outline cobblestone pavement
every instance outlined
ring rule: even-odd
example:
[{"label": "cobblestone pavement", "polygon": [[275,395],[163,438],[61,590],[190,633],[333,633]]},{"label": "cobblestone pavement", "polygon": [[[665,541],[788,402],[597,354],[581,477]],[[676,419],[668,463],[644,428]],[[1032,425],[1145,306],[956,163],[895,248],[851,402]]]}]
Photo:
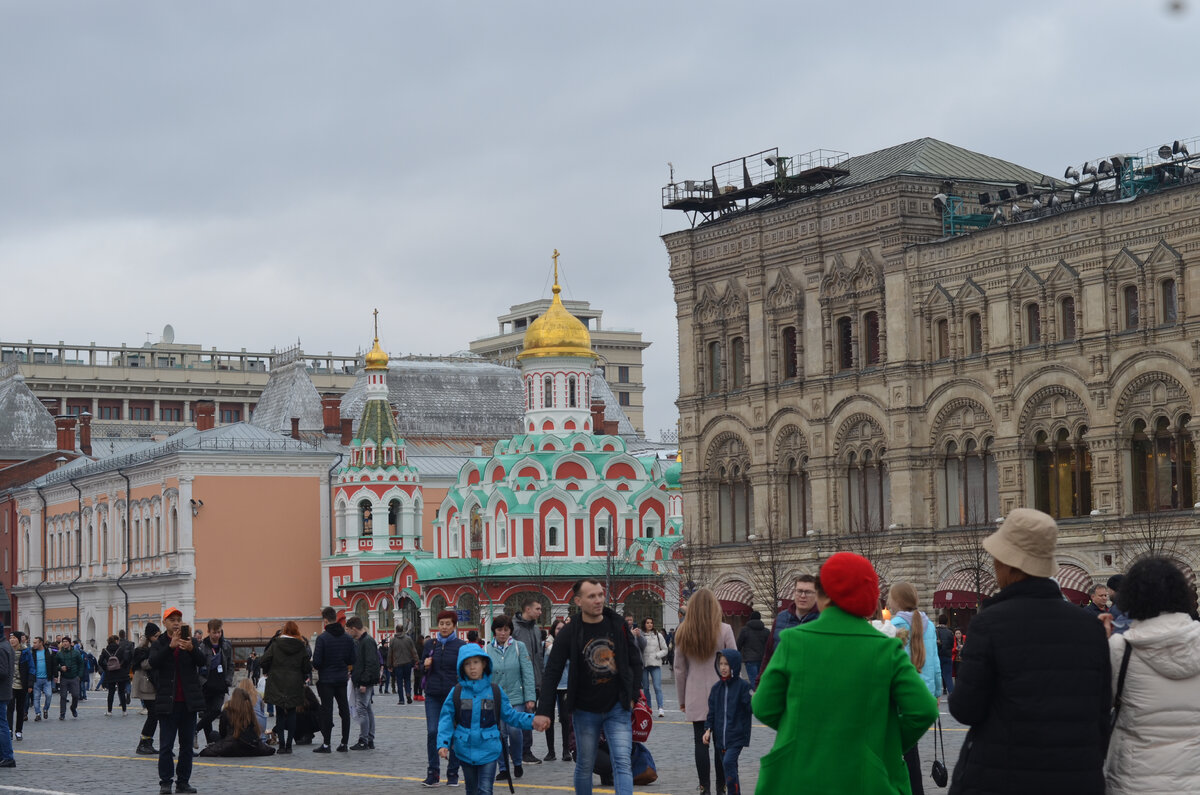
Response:
[{"label": "cobblestone pavement", "polygon": [[[294,755],[244,759],[197,759],[191,783],[203,793],[352,793],[356,795],[428,791],[419,785],[425,773],[425,738],[423,704],[398,706],[393,695],[376,696],[377,751],[314,756],[309,747],[296,747]],[[105,717],[103,691],[80,705],[79,718],[59,722],[57,696],[48,721],[26,723],[23,740],[15,743],[17,768],[0,770],[0,792],[87,793],[114,793],[157,792],[156,758],[132,754],[144,719],[132,708],[127,716]],[[634,788],[639,792],[675,795],[695,793],[697,785],[692,744],[692,727],[674,707],[674,685],[663,683],[669,714],[656,720],[648,745],[657,763],[660,778],[655,784]],[[525,776],[516,782],[517,793],[572,792],[573,764],[557,761],[525,766]],[[739,765],[744,792],[752,792],[757,780],[758,759],[772,747],[774,732],[755,722],[751,746],[744,751]],[[946,752],[955,760],[966,731],[944,714]],[[920,742],[922,768],[927,770],[932,759],[932,733]],[[544,736],[534,734],[534,753],[544,757],[546,746]],[[594,792],[604,793],[613,791],[599,786],[597,777]],[[508,789],[500,782],[495,789],[497,795]],[[356,729],[351,730],[351,743],[358,737]],[[463,791],[441,787],[434,791]]]}]

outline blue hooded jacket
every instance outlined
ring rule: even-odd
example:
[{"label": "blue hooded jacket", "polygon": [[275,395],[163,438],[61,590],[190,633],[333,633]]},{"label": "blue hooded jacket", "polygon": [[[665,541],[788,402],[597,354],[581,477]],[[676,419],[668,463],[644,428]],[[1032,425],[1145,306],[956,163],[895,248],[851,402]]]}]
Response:
[{"label": "blue hooded jacket", "polygon": [[[735,649],[723,649],[718,654],[726,659],[730,666],[730,679],[720,679],[710,691],[705,728],[712,731],[711,743],[721,749],[749,746],[752,717],[750,684],[740,677],[742,662],[741,654]],[[719,670],[719,658],[714,658],[714,667]]]},{"label": "blue hooded jacket", "polygon": [[[487,653],[475,643],[468,643],[459,648],[457,667],[461,689],[459,715],[455,714],[453,688],[445,699],[439,718],[436,746],[450,748],[453,741],[453,749],[458,759],[465,764],[482,765],[498,760],[502,752],[500,729],[495,720],[494,694],[491,681],[491,660]],[[532,730],[533,714],[515,711],[502,691],[500,700],[501,720],[523,730]],[[475,656],[484,661],[484,672],[479,680],[469,680],[463,670],[464,663]]]}]

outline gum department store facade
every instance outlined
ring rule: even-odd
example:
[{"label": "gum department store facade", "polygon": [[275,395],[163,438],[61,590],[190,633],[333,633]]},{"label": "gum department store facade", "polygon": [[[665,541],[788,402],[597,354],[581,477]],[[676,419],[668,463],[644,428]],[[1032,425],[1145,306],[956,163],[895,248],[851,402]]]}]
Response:
[{"label": "gum department store facade", "polygon": [[[1200,183],[1189,177],[1122,201],[1097,197],[1072,204],[1068,182],[1063,205],[1034,213],[1025,194],[1024,217],[984,226],[990,207],[972,208],[977,224],[966,234],[946,235],[934,195],[953,192],[972,206],[978,193],[1042,181],[1038,173],[929,138],[837,162],[838,180],[817,190],[715,213],[694,228],[664,235],[677,304],[680,362],[680,436],[684,511],[713,560],[718,595],[745,601],[755,586],[745,574],[753,543],[782,539],[789,579],[838,549],[867,545],[887,562],[887,580],[913,579],[927,607],[974,607],[974,559],[960,543],[965,526],[982,530],[1017,506],[1038,507],[1060,518],[1060,583],[1077,593],[1127,566],[1146,527],[1160,527],[1190,579],[1199,565],[1194,450],[1200,431],[1195,409],[1200,387]],[[991,592],[990,558],[981,557],[980,591]],[[769,595],[753,593],[755,604],[769,605]],[[681,196],[673,182],[664,199]]]}]

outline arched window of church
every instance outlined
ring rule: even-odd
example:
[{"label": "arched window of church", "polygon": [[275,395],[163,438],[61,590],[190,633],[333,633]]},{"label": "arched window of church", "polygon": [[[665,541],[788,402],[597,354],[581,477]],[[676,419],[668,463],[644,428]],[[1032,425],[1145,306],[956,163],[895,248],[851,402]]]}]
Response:
[{"label": "arched window of church", "polygon": [[787,508],[786,516],[788,537],[805,537],[810,532],[812,520],[811,510],[811,484],[807,470],[807,458],[790,457],[786,465],[785,503]]},{"label": "arched window of church", "polygon": [[401,504],[398,499],[391,499],[388,504],[388,534],[391,538],[400,534],[400,526]]},{"label": "arched window of church", "polygon": [[1193,505],[1192,470],[1195,452],[1190,433],[1185,429],[1190,417],[1184,415],[1173,427],[1167,417],[1160,417],[1151,425],[1140,419],[1134,422],[1131,440],[1131,470],[1133,481],[1133,510],[1138,513],[1187,509]]},{"label": "arched window of church", "polygon": [[1073,341],[1076,336],[1075,302],[1073,297],[1067,296],[1062,299],[1059,304],[1060,326],[1060,341]]},{"label": "arched window of church", "polygon": [[739,389],[745,386],[746,377],[745,376],[745,344],[743,338],[736,337],[731,341],[730,348],[731,389]]},{"label": "arched window of church", "polygon": [[967,351],[968,355],[976,355],[982,353],[983,341],[981,313],[972,313],[967,316]]},{"label": "arched window of church", "polygon": [[508,530],[505,515],[501,513],[497,515],[495,522],[495,547],[497,552],[506,553],[508,550]]},{"label": "arched window of church", "polygon": [[1035,302],[1032,302],[1025,305],[1024,309],[1025,323],[1025,341],[1027,345],[1036,345],[1041,343],[1041,332],[1040,305]]},{"label": "arched window of church", "polygon": [[795,327],[789,326],[782,329],[782,373],[784,379],[796,378],[798,374],[798,362],[797,333]]},{"label": "arched window of church", "polygon": [[863,318],[865,359],[866,366],[878,365],[881,361],[879,317],[878,312],[872,311],[866,313]]},{"label": "arched window of church", "polygon": [[852,369],[854,365],[853,342],[853,325],[851,317],[841,317],[836,321],[837,338],[836,336],[838,367],[839,371]]},{"label": "arched window of church", "polygon": [[358,509],[360,520],[361,534],[363,537],[372,535],[373,529],[373,509],[371,503],[367,500],[361,500],[358,505]]},{"label": "arched window of church", "polygon": [[1177,319],[1177,303],[1176,284],[1173,278],[1161,281],[1160,288],[1161,312],[1161,321],[1163,325],[1171,325],[1175,323]]},{"label": "arched window of church", "polygon": [[544,377],[543,384],[543,408],[552,408],[554,404],[553,393],[553,380],[552,376],[548,375]]},{"label": "arched window of church", "polygon": [[545,516],[544,523],[545,550],[559,552],[564,550],[565,544],[564,532],[565,522],[564,517],[557,509],[553,509]]},{"label": "arched window of church", "polygon": [[942,487],[944,510],[941,518],[944,526],[950,527],[983,525],[996,515],[998,507],[998,473],[992,449],[993,440],[989,437],[980,445],[973,439],[968,439],[961,450],[954,441],[947,442],[941,466]]},{"label": "arched window of church", "polygon": [[380,631],[394,631],[395,627],[394,622],[394,610],[391,600],[386,596],[381,598],[377,610],[377,626]]},{"label": "arched window of church", "polygon": [[1138,288],[1132,284],[1123,288],[1123,330],[1133,330],[1137,328],[1139,323],[1138,304]]},{"label": "arched window of church", "polygon": [[599,551],[606,551],[610,550],[611,538],[612,518],[610,513],[606,509],[598,513],[595,520],[595,548]]},{"label": "arched window of church", "polygon": [[1052,434],[1042,431],[1037,432],[1034,441],[1034,507],[1056,518],[1089,516],[1092,508],[1091,485],[1091,460],[1089,447],[1083,439],[1087,427],[1082,427],[1073,437],[1067,428],[1060,428]]},{"label": "arched window of church", "polygon": [[936,360],[948,359],[950,355],[948,320],[944,318],[937,320],[935,327]]},{"label": "arched window of church", "polygon": [[708,343],[707,356],[707,365],[708,373],[707,384],[709,393],[716,393],[721,391],[722,367],[722,355],[721,344],[718,340]]},{"label": "arched window of church", "polygon": [[568,377],[568,406],[571,408],[578,408],[577,391],[577,379],[574,375]]}]

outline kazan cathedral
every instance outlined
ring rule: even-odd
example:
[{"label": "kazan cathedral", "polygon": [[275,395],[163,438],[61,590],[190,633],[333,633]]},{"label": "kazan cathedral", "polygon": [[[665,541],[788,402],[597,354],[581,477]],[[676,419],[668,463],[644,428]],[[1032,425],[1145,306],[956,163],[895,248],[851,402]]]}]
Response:
[{"label": "kazan cathedral", "polygon": [[[428,535],[421,525],[423,500],[419,470],[409,463],[387,391],[388,357],[376,340],[366,359],[366,396],[347,465],[335,472],[334,505],[361,507],[350,516],[352,527],[338,528],[338,548],[325,562],[326,576],[353,571],[357,577],[343,577],[337,593],[366,622],[371,606],[390,596],[395,606],[396,631],[428,631],[444,608],[458,611],[460,635],[474,628],[487,637],[492,616],[517,613],[525,599],[536,598],[543,605],[543,621],[572,611],[572,584],[585,576],[607,583],[609,603],[639,618],[652,617],[662,626],[665,604],[679,604],[678,572],[672,552],[683,539],[678,461],[651,446],[646,451],[619,435],[591,401],[595,359],[588,328],[562,306],[556,268],[550,308],[528,327],[519,357],[525,405],[520,435],[498,441],[490,454],[467,458],[440,504]],[[395,528],[395,533],[370,533],[370,525]]]}]

